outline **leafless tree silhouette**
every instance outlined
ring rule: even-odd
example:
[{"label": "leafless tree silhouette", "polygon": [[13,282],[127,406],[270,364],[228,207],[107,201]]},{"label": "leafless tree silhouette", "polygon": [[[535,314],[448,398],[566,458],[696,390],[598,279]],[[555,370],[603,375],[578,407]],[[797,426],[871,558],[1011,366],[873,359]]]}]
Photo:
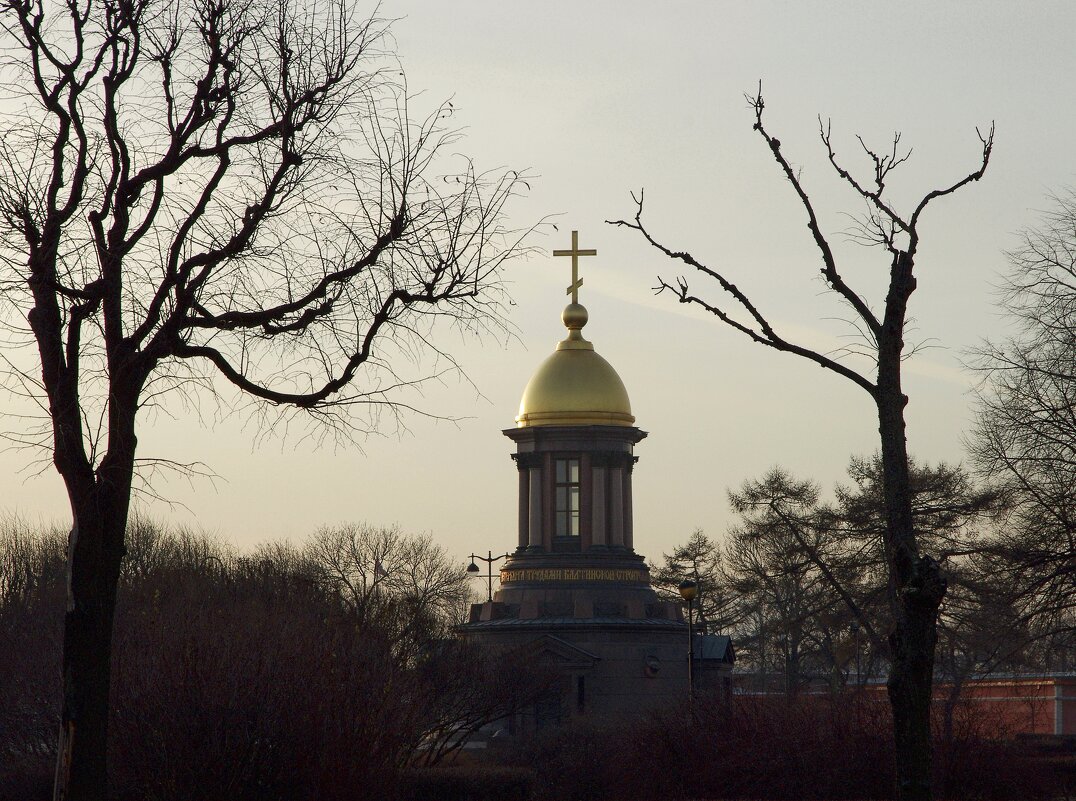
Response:
[{"label": "leafless tree silhouette", "polygon": [[1037,226],[1024,232],[1021,244],[1009,254],[1010,268],[1000,287],[1000,306],[1016,329],[1009,339],[985,343],[972,362],[985,378],[978,391],[978,417],[967,444],[979,469],[1007,490],[1015,508],[991,553],[995,566],[1013,590],[1016,603],[1037,632],[1053,640],[1054,669],[1074,658],[1073,634],[1076,629],[1076,421],[1076,192],[1056,195]]},{"label": "leafless tree silhouette", "polygon": [[196,405],[201,394],[233,390],[268,427],[310,417],[332,434],[346,436],[377,425],[379,410],[397,411],[407,398],[398,392],[417,378],[402,369],[428,351],[445,358],[433,339],[444,323],[475,331],[502,326],[499,268],[518,248],[518,238],[502,226],[502,210],[520,182],[518,174],[482,175],[465,160],[449,174],[434,174],[456,138],[446,126],[449,104],[419,123],[409,118],[407,88],[388,47],[384,22],[359,16],[351,0],[194,0],[77,0],[56,6],[40,0],[6,0],[0,5],[5,103],[0,132],[0,283],[9,344],[28,344],[36,352],[35,367],[10,359],[14,388],[37,401],[46,415],[42,428],[23,427],[24,443],[45,445],[68,491],[72,512],[63,668],[63,709],[55,797],[72,800],[105,798],[110,641],[128,508],[136,479],[138,411],[169,398]]},{"label": "leafless tree silhouette", "polygon": [[780,141],[767,130],[764,121],[764,101],[761,91],[748,99],[754,112],[754,128],[770,150],[805,211],[808,226],[822,262],[821,273],[829,289],[852,311],[854,324],[866,337],[877,369],[873,378],[835,357],[785,339],[756,304],[723,271],[709,267],[689,253],[664,246],[642,222],[643,194],[636,196],[635,218],[609,222],[638,232],[652,246],[667,257],[682,262],[717,283],[729,302],[712,301],[692,293],[687,278],[659,279],[659,291],[668,291],[682,303],[698,305],[727,325],[761,345],[804,358],[853,382],[867,393],[878,411],[886,511],[885,552],[890,575],[895,624],[890,638],[893,657],[888,689],[893,708],[899,797],[905,801],[931,798],[931,750],[929,714],[938,609],[946,592],[946,580],[937,562],[921,553],[913,523],[904,412],[908,400],[901,385],[901,365],[906,353],[904,337],[909,299],[916,288],[914,268],[920,242],[919,221],[930,203],[982,178],[993,148],[993,127],[985,134],[980,132],[981,160],[978,168],[950,185],[927,192],[908,215],[899,213],[884,194],[892,171],[906,161],[911,151],[901,151],[899,133],[888,152],[874,151],[860,140],[874,173],[864,182],[847,170],[836,155],[829,124],[820,121],[820,137],[832,167],[869,209],[859,228],[861,239],[884,248],[890,259],[889,281],[882,316],[876,315],[867,299],[846,282],[799,173],[789,161]]}]

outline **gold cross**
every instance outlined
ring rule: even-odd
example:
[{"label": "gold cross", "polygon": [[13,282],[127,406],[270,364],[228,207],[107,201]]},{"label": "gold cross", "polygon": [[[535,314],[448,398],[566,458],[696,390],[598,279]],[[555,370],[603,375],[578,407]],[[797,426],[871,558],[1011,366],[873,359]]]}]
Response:
[{"label": "gold cross", "polygon": [[583,285],[583,280],[578,277],[578,256],[593,256],[597,255],[596,249],[590,249],[580,250],[578,246],[578,231],[572,230],[572,245],[570,250],[553,250],[553,256],[570,256],[572,259],[572,283],[565,293],[571,295],[573,304],[578,303],[578,288]]}]

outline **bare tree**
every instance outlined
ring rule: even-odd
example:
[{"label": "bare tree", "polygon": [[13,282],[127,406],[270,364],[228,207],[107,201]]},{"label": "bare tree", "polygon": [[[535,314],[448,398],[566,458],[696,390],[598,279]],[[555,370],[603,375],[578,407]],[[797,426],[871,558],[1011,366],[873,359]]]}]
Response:
[{"label": "bare tree", "polygon": [[978,419],[967,444],[979,469],[1010,492],[1014,510],[991,550],[994,570],[1004,575],[1024,616],[1044,635],[1068,634],[1070,645],[1076,608],[1076,343],[1076,191],[1055,196],[1036,227],[1023,232],[1021,244],[1009,254],[1010,268],[1001,285],[1000,307],[1016,330],[1008,339],[983,345],[973,363],[985,378],[978,392]]},{"label": "bare tree", "polygon": [[764,101],[761,92],[749,99],[755,114],[754,128],[769,149],[805,210],[809,229],[822,262],[821,273],[828,287],[853,312],[855,323],[866,338],[877,369],[873,379],[837,358],[785,339],[756,304],[720,270],[709,267],[687,252],[667,248],[642,224],[643,194],[637,195],[635,218],[610,222],[639,232],[649,244],[671,259],[680,261],[717,282],[731,305],[694,295],[686,278],[660,279],[660,290],[672,293],[680,302],[700,306],[727,325],[761,345],[804,358],[851,381],[866,392],[877,409],[882,455],[886,512],[885,551],[896,624],[890,638],[893,659],[888,688],[894,715],[898,795],[906,801],[931,798],[931,747],[929,719],[937,614],[946,590],[946,580],[937,562],[921,553],[913,523],[904,413],[908,399],[901,386],[901,362],[906,355],[904,335],[909,300],[916,287],[914,268],[920,242],[919,221],[930,202],[949,195],[984,176],[993,147],[993,128],[978,137],[982,146],[980,167],[954,183],[927,192],[908,215],[899,213],[884,193],[892,171],[908,159],[910,152],[901,151],[899,134],[888,152],[875,152],[860,141],[873,169],[870,178],[863,182],[845,168],[834,150],[830,126],[820,121],[820,136],[832,167],[868,208],[859,232],[864,240],[884,248],[890,259],[889,281],[882,316],[876,315],[867,299],[847,283],[797,169],[788,161],[780,141],[769,133],[763,121]]},{"label": "bare tree", "polygon": [[519,241],[500,224],[502,209],[518,183],[518,175],[483,176],[465,162],[450,175],[435,175],[438,155],[455,140],[442,123],[449,105],[419,124],[408,119],[406,87],[390,55],[382,21],[360,17],[350,0],[252,0],[86,0],[53,6],[41,0],[3,0],[0,10],[4,54],[2,84],[8,99],[0,126],[0,291],[10,322],[7,336],[36,350],[36,368],[12,360],[9,377],[44,410],[43,426],[11,433],[21,444],[44,445],[67,489],[72,511],[63,667],[63,708],[55,797],[104,799],[110,642],[128,509],[138,474],[136,417],[144,407],[167,402],[195,404],[198,392],[235,391],[268,426],[306,415],[344,437],[376,423],[379,409],[397,410],[405,399],[397,392],[416,378],[399,370],[429,350],[444,358],[432,339],[442,322],[473,330],[500,324],[499,270]]},{"label": "bare tree", "polygon": [[451,626],[462,621],[462,612],[470,600],[470,583],[463,565],[453,563],[443,548],[426,535],[408,536],[397,527],[375,527],[365,524],[350,523],[324,527],[316,531],[302,551],[307,570],[316,584],[337,597],[361,622],[373,622],[377,616],[394,615],[400,625],[392,626],[388,620],[377,621],[382,628],[395,630],[397,639],[409,643],[400,649],[414,654],[416,637],[423,639],[418,645],[424,647],[429,640],[445,636]]}]

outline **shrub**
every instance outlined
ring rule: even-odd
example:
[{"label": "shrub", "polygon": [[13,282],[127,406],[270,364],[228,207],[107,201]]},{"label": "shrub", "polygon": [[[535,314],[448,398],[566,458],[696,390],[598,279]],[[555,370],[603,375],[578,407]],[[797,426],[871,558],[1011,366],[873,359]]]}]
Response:
[{"label": "shrub", "polygon": [[[536,796],[546,801],[586,801],[591,798],[624,801],[763,798],[775,801],[807,801],[813,799],[887,799],[893,797],[893,755],[888,704],[884,697],[849,694],[833,697],[736,696],[730,705],[698,705],[693,716],[685,706],[620,726],[578,726],[540,733],[516,746],[512,763],[534,769]],[[991,740],[967,729],[958,749],[936,747],[938,797],[959,801],[1050,798],[1053,778],[1023,745],[1011,740]]]},{"label": "shrub", "polygon": [[[375,588],[358,604],[325,580],[310,552],[280,545],[242,557],[210,537],[183,531],[166,531],[137,517],[130,527],[114,627],[112,697],[109,749],[113,798],[153,801],[353,801],[394,795],[403,769],[419,751],[432,726],[447,732],[444,716],[474,696],[482,672],[471,649],[436,647],[449,625],[442,610],[417,606],[408,595],[389,588]],[[61,626],[64,608],[64,536],[56,532],[37,533],[18,526],[7,532],[0,520],[0,801],[33,801],[50,797],[59,715]],[[423,562],[408,574],[421,579],[425,570],[441,569],[441,554],[428,543],[410,551],[402,534],[390,532],[400,546],[399,569],[411,552]]]},{"label": "shrub", "polygon": [[401,801],[526,801],[531,798],[534,779],[533,772],[524,769],[472,764],[421,768],[409,771],[403,777]]}]

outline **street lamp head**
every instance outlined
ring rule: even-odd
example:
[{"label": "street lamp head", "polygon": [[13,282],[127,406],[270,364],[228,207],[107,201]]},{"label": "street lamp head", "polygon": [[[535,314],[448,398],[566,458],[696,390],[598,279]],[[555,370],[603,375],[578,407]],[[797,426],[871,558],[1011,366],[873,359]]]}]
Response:
[{"label": "street lamp head", "polygon": [[466,569],[468,573],[477,573],[480,569],[472,558],[471,562]]},{"label": "street lamp head", "polygon": [[691,602],[697,597],[698,591],[697,582],[690,580],[685,580],[679,584],[679,592],[682,598],[686,601]]}]

